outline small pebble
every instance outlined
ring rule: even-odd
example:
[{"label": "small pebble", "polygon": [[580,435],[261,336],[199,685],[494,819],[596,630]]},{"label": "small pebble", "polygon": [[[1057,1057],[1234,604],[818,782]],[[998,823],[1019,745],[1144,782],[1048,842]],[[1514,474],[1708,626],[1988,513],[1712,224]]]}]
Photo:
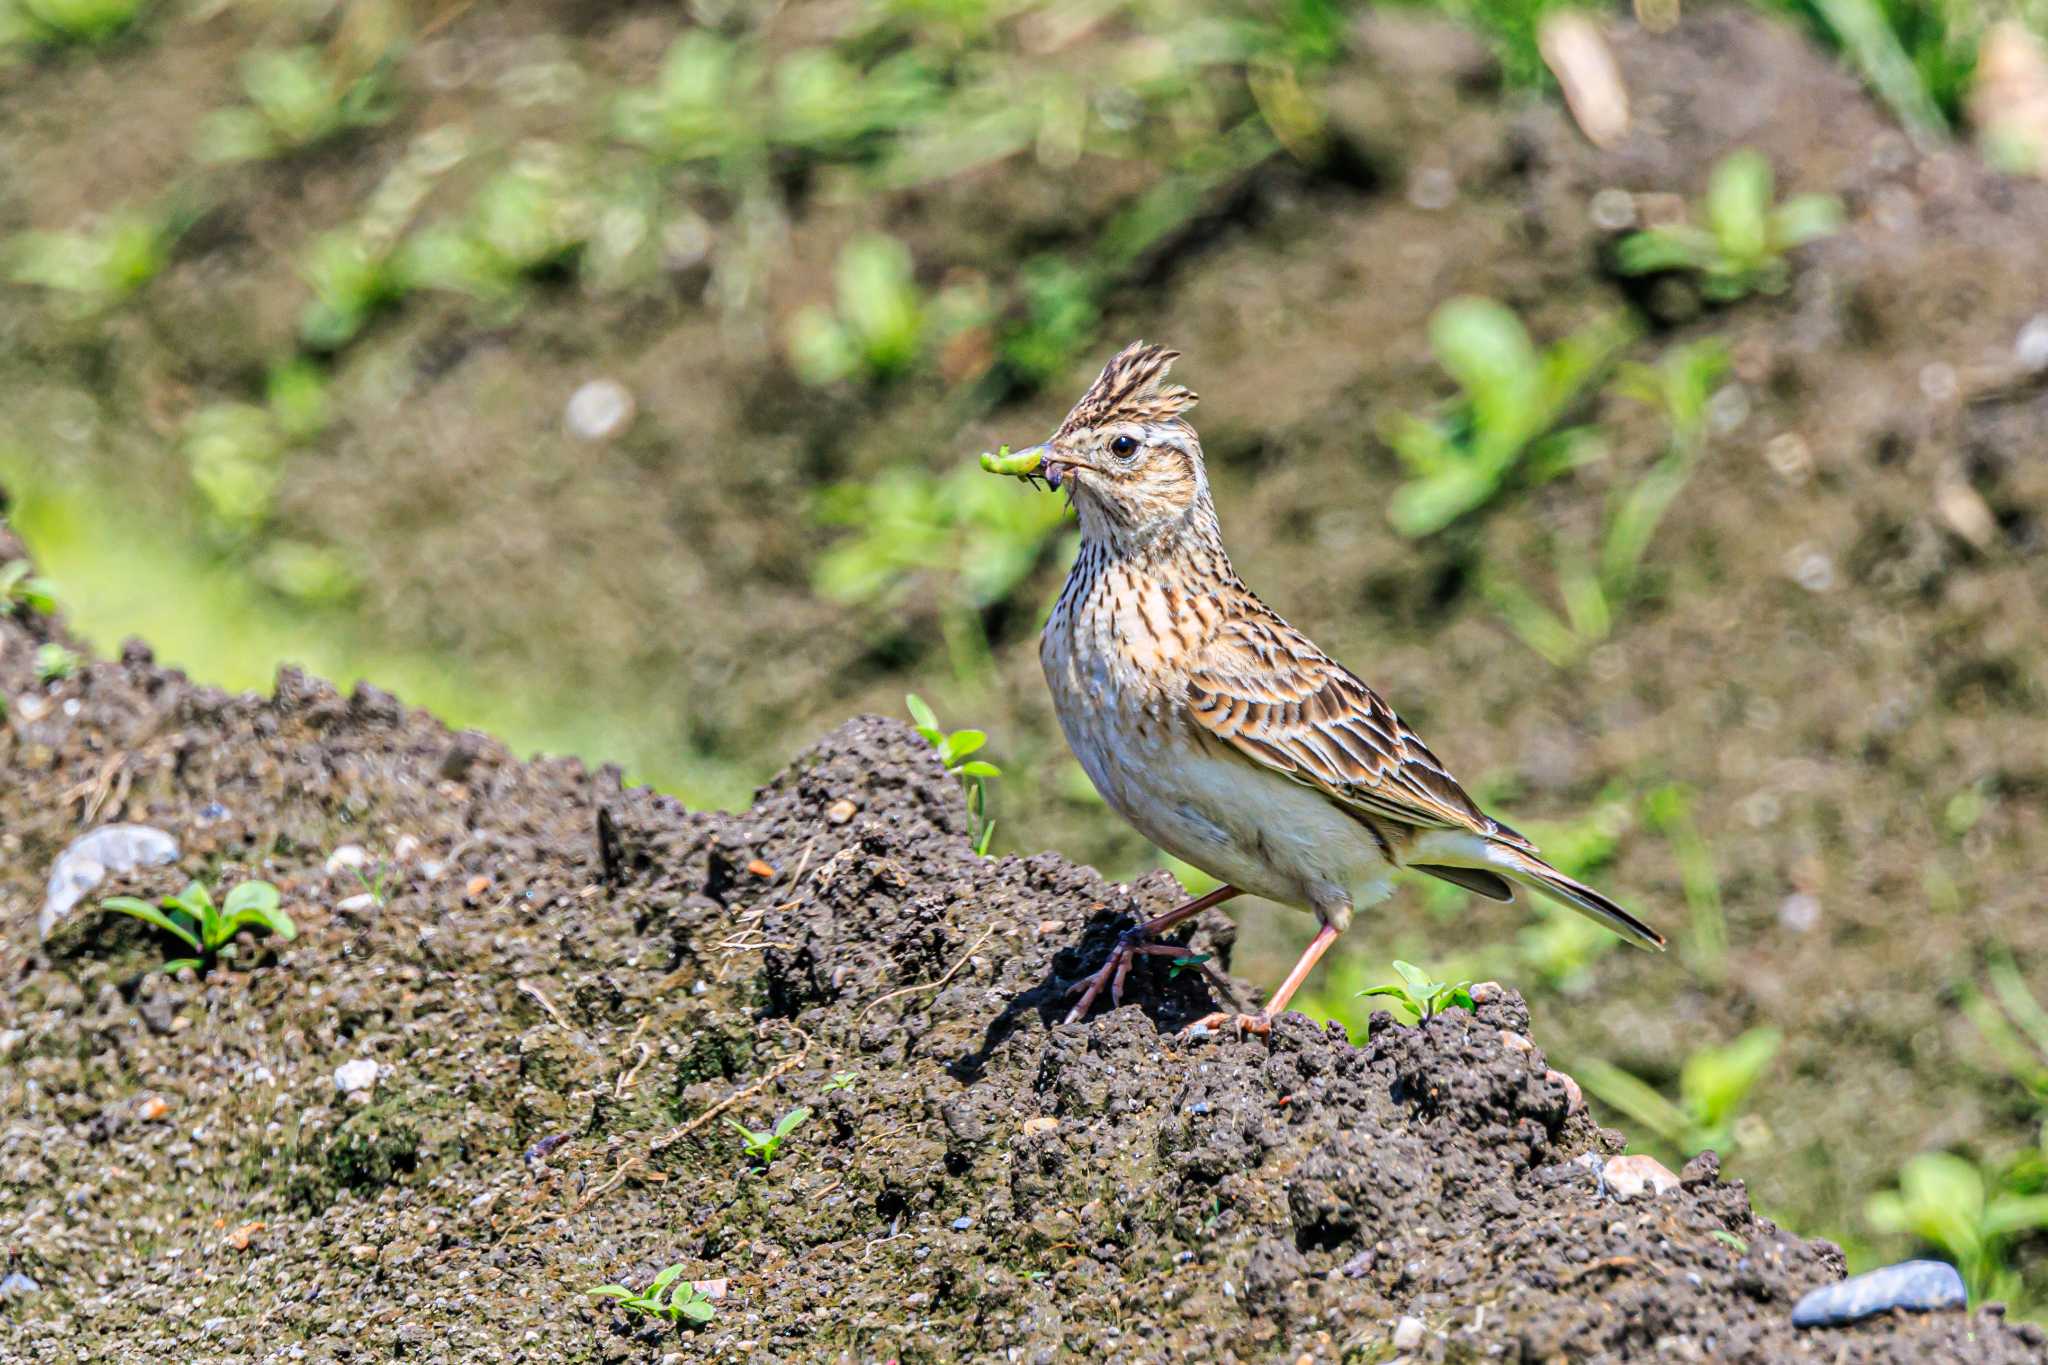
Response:
[{"label": "small pebble", "polygon": [[1626,190],[1615,187],[1608,187],[1597,191],[1590,200],[1589,215],[1594,225],[1604,231],[1621,232],[1635,225],[1636,209],[1633,195]]},{"label": "small pebble", "polygon": [[1798,933],[1808,932],[1818,924],[1821,911],[1820,903],[1816,897],[1804,892],[1791,894],[1782,902],[1778,912],[1778,922],[1787,930]]},{"label": "small pebble", "polygon": [[42,1286],[29,1274],[17,1271],[10,1273],[0,1280],[0,1298],[22,1297],[39,1292]]},{"label": "small pebble", "polygon": [[1056,1131],[1060,1125],[1060,1120],[1053,1116],[1038,1116],[1023,1121],[1022,1130],[1025,1134],[1035,1134]]},{"label": "small pebble", "polygon": [[1404,1316],[1398,1320],[1393,1332],[1391,1343],[1395,1350],[1405,1352],[1415,1350],[1422,1345],[1426,1329],[1422,1321],[1412,1316]]},{"label": "small pebble", "polygon": [[354,913],[375,908],[376,900],[374,893],[362,892],[345,898],[336,903],[336,909],[343,912]]},{"label": "small pebble", "polygon": [[953,1221],[951,1226],[954,1231],[965,1231],[972,1227],[973,1219],[969,1216],[962,1216]]},{"label": "small pebble", "polygon": [[1645,1155],[1623,1155],[1607,1161],[1602,1169],[1601,1176],[1609,1195],[1616,1200],[1626,1202],[1648,1194],[1654,1198],[1679,1187],[1679,1177],[1653,1158]]},{"label": "small pebble", "polygon": [[39,936],[46,941],[52,929],[86,894],[98,886],[109,873],[124,873],[140,867],[159,866],[175,862],[180,852],[177,840],[165,831],[141,824],[116,824],[99,827],[71,842],[55,860],[46,887],[46,897],[38,919]]},{"label": "small pebble", "polygon": [[631,423],[637,411],[633,394],[621,383],[608,379],[598,379],[583,384],[572,394],[565,408],[564,422],[571,434],[586,441],[597,441],[609,439],[623,432]]},{"label": "small pebble", "polygon": [[2021,328],[2015,342],[2015,358],[2021,366],[2031,371],[2048,370],[2048,312],[2032,316]]},{"label": "small pebble", "polygon": [[1545,1077],[1557,1083],[1565,1089],[1568,1103],[1568,1113],[1578,1113],[1585,1108],[1582,1090],[1573,1077],[1555,1069],[1548,1069]]},{"label": "small pebble", "polygon": [[136,1117],[143,1121],[158,1121],[168,1114],[170,1106],[161,1096],[152,1094],[144,1098],[137,1106]]},{"label": "small pebble", "polygon": [[343,1064],[334,1071],[333,1078],[337,1090],[347,1093],[370,1090],[376,1085],[380,1070],[379,1064],[372,1059],[360,1058]]},{"label": "small pebble", "polygon": [[370,860],[368,852],[363,846],[356,844],[345,844],[334,849],[326,859],[325,869],[330,875],[351,869],[367,866]]},{"label": "small pebble", "polygon": [[849,799],[841,798],[828,805],[825,813],[828,822],[834,825],[842,825],[849,822],[859,809],[856,803]]},{"label": "small pebble", "polygon": [[1963,1309],[1968,1305],[1965,1287],[1957,1269],[1947,1263],[1929,1260],[1913,1260],[1874,1270],[1819,1288],[1804,1295],[1793,1309],[1792,1322],[1795,1327],[1816,1327],[1842,1325],[1894,1309],[1922,1312]]}]

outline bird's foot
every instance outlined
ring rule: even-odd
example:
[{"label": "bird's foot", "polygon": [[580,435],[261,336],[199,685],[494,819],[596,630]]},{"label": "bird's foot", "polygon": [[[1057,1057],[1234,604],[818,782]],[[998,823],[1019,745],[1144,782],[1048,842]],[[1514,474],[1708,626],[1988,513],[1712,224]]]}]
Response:
[{"label": "bird's foot", "polygon": [[1216,1011],[1182,1029],[1182,1037],[1195,1038],[1217,1035],[1228,1029],[1240,1037],[1248,1033],[1263,1036],[1271,1034],[1272,1020],[1268,1013],[1246,1014],[1239,1012]]},{"label": "bird's foot", "polygon": [[1063,1021],[1072,1024],[1085,1016],[1106,987],[1110,992],[1113,1008],[1121,1005],[1124,986],[1133,962],[1140,955],[1166,956],[1195,962],[1214,980],[1228,990],[1228,982],[1207,960],[1205,955],[1195,954],[1185,945],[1159,941],[1150,937],[1142,926],[1122,932],[1102,967],[1096,972],[1074,983],[1067,993],[1081,996]]}]

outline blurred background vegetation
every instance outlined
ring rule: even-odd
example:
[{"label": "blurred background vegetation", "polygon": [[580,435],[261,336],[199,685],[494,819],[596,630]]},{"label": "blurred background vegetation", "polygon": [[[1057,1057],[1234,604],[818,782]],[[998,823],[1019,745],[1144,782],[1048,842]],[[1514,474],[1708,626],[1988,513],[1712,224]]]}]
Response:
[{"label": "blurred background vegetation", "polygon": [[[922,693],[995,822],[993,854],[1052,847],[1130,877],[1164,862],[1099,804],[1060,740],[1037,676],[1034,637],[1075,543],[1059,502],[973,471],[976,451],[1042,438],[1108,353],[1138,335],[1183,349],[1228,539],[1264,595],[1382,689],[1493,808],[1673,935],[1655,961],[1548,903],[1493,907],[1431,882],[1361,921],[1302,1003],[1359,1031],[1396,955],[1447,979],[1498,977],[1529,995],[1539,1036],[1604,1114],[1672,1163],[1711,1146],[1772,1215],[1869,1263],[1919,1248],[1955,1259],[1980,1294],[2048,1303],[2048,917],[2042,916],[2048,391],[2048,8],[2028,0],[1869,0],[1583,9],[1543,0],[1459,0],[1371,8],[1328,0],[699,0],[684,6],[569,0],[0,0],[0,481],[39,564],[0,566],[0,599],[51,597],[102,650],[133,634],[202,680],[262,688],[281,660],[381,686],[522,746],[612,760],[695,803],[733,804],[836,718]],[[1252,907],[1235,966],[1262,981],[1291,957],[1308,926]]]}]

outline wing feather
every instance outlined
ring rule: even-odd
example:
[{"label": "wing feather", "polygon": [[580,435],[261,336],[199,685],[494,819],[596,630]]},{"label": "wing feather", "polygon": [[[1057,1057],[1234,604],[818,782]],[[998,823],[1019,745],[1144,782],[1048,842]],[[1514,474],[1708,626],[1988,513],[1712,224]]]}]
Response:
[{"label": "wing feather", "polygon": [[1223,624],[1196,656],[1188,678],[1187,705],[1197,725],[1253,761],[1358,810],[1416,828],[1462,829],[1521,848],[1534,850],[1527,839],[1483,813],[1444,766],[1376,692],[1275,615],[1239,617]]}]

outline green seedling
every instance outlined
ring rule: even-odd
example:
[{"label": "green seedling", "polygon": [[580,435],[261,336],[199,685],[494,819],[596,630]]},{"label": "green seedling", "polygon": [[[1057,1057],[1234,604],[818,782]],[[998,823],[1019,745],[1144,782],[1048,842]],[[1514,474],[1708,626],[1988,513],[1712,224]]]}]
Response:
[{"label": "green seedling", "polygon": [[107,42],[132,29],[151,0],[0,0],[0,53],[17,44],[96,46]]},{"label": "green seedling", "polygon": [[91,229],[74,232],[29,232],[12,239],[5,256],[7,276],[14,282],[42,287],[64,297],[71,312],[83,317],[103,312],[132,297],[166,268],[172,248],[189,222],[189,215],[176,208],[150,211],[124,210],[107,216]]},{"label": "green seedling", "polygon": [[916,467],[893,469],[871,478],[827,487],[812,504],[814,520],[853,532],[829,546],[814,563],[813,585],[825,598],[891,615],[923,584],[936,596],[940,630],[955,677],[965,683],[983,679],[993,667],[985,620],[990,609],[1013,599],[1047,557],[1065,522],[1066,508],[1059,498],[1016,496],[1016,492],[961,465],[941,475]]},{"label": "green seedling", "polygon": [[1667,784],[1649,792],[1644,803],[1645,822],[1668,840],[1678,863],[1682,885],[1689,910],[1689,936],[1682,950],[1688,965],[1706,981],[1718,983],[1723,977],[1727,948],[1727,926],[1720,881],[1709,846],[1693,818],[1690,792],[1679,784]]},{"label": "green seedling", "polygon": [[1428,418],[1402,414],[1390,423],[1384,436],[1411,477],[1389,500],[1388,516],[1401,534],[1416,538],[1437,532],[1495,499],[1511,482],[1540,483],[1597,457],[1603,448],[1593,428],[1557,426],[1604,375],[1632,334],[1625,322],[1612,319],[1592,324],[1539,351],[1515,313],[1491,300],[1462,296],[1439,307],[1430,324],[1431,349],[1462,390],[1461,397],[1440,415]]},{"label": "green seedling", "polygon": [[12,614],[21,610],[48,615],[56,610],[54,585],[46,578],[34,574],[32,565],[27,559],[16,559],[0,565],[0,614]]},{"label": "green seedling", "polygon": [[76,652],[61,644],[54,642],[47,642],[37,647],[34,657],[37,678],[46,684],[75,676],[82,660]]},{"label": "green seedling", "polygon": [[235,954],[234,936],[244,928],[263,929],[279,939],[290,940],[298,935],[294,923],[280,907],[280,892],[271,882],[257,880],[243,881],[229,892],[223,905],[217,907],[207,888],[195,879],[179,893],[154,904],[131,896],[112,897],[103,902],[100,909],[133,916],[173,935],[191,948],[193,955],[166,961],[159,970],[172,973],[188,968],[203,970],[218,960]]},{"label": "green seedling", "polygon": [[1401,978],[1401,983],[1374,986],[1358,992],[1359,997],[1387,997],[1410,1012],[1421,1022],[1427,1022],[1445,1009],[1455,1006],[1469,1011],[1474,1008],[1470,981],[1447,983],[1432,980],[1426,972],[1412,964],[1396,959],[1391,965]]},{"label": "green seedling", "polygon": [[574,183],[564,167],[553,160],[535,157],[520,161],[492,179],[476,195],[462,224],[426,229],[405,247],[405,273],[414,285],[463,292],[485,302],[506,305],[516,303],[525,284],[534,276],[572,263],[593,236],[599,215],[597,202]]},{"label": "green seedling", "polygon": [[857,1075],[853,1072],[838,1072],[820,1088],[824,1094],[836,1091],[851,1090],[857,1082]]},{"label": "green seedling", "polygon": [[1170,964],[1168,973],[1169,979],[1176,978],[1185,971],[1198,969],[1211,960],[1212,954],[1188,954],[1174,958]]},{"label": "green seedling", "polygon": [[986,733],[972,728],[948,732],[941,728],[933,711],[919,696],[910,693],[905,700],[916,729],[934,748],[947,771],[961,778],[965,790],[975,852],[986,857],[996,823],[986,816],[986,780],[1002,775],[997,765],[971,757],[986,744]]},{"label": "green seedling", "polygon": [[1655,366],[1623,364],[1614,390],[1658,410],[1669,422],[1669,445],[1660,460],[1609,498],[1596,548],[1575,540],[1561,541],[1556,552],[1556,574],[1564,614],[1553,612],[1515,579],[1490,571],[1481,576],[1481,591],[1523,642],[1558,668],[1575,667],[1591,649],[1610,637],[1619,612],[1643,596],[1644,560],[1659,525],[1696,470],[1705,444],[1707,403],[1728,362],[1724,346],[1711,340],[1673,349]]},{"label": "green seedling", "polygon": [[659,1271],[645,1291],[636,1291],[621,1284],[609,1284],[585,1290],[586,1295],[614,1300],[626,1313],[646,1316],[670,1323],[706,1324],[712,1321],[716,1313],[715,1303],[692,1282],[682,1278],[683,1266],[675,1263]]},{"label": "green seedling", "polygon": [[770,1130],[751,1130],[738,1120],[728,1118],[727,1123],[743,1136],[745,1153],[759,1162],[761,1168],[765,1169],[772,1165],[784,1141],[811,1116],[809,1107],[798,1107],[779,1119]]},{"label": "green seedling", "polygon": [[875,384],[907,374],[939,340],[976,320],[985,309],[967,288],[944,290],[928,298],[916,283],[911,255],[904,243],[886,235],[870,234],[855,238],[840,252],[835,275],[836,310],[812,304],[795,314],[788,339],[788,356],[800,379],[817,386],[858,378]]},{"label": "green seedling", "polygon": [[206,162],[229,163],[266,159],[315,146],[350,130],[382,124],[393,115],[391,64],[381,60],[351,79],[333,71],[320,49],[309,45],[282,50],[259,50],[245,55],[239,68],[247,106],[213,112],[200,126],[198,154]]},{"label": "green seedling", "polygon": [[316,296],[301,315],[300,340],[313,351],[335,351],[354,339],[377,313],[399,302],[411,288],[403,257],[387,241],[356,229],[341,228],[317,236],[300,261],[300,272]]},{"label": "green seedling", "polygon": [[[1897,1190],[1873,1194],[1865,1203],[1865,1218],[1877,1232],[1908,1235],[1947,1254],[1962,1274],[1973,1301],[2014,1298],[2021,1285],[2010,1258],[2016,1243],[2048,1228],[2048,1193],[2024,1189],[2015,1177],[2030,1167],[2020,1164],[1989,1176],[1978,1165],[1949,1152],[1929,1152],[1913,1157],[1899,1173]],[[2038,1154],[2030,1169],[2039,1170]]]},{"label": "green seedling", "polygon": [[1775,1028],[1759,1027],[1724,1045],[1702,1047],[1691,1054],[1681,1067],[1678,1102],[1673,1102],[1642,1079],[1602,1059],[1586,1058],[1569,1068],[1585,1091],[1651,1131],[1660,1140],[1688,1158],[1710,1148],[1726,1156],[1760,1143],[1765,1136],[1760,1125],[1743,1114],[1743,1106],[1780,1048],[1781,1035]]},{"label": "green seedling", "polygon": [[1703,206],[1704,226],[1681,224],[1651,228],[1625,236],[1615,247],[1615,266],[1626,276],[1685,270],[1698,274],[1700,293],[1710,301],[1730,302],[1754,293],[1781,294],[1791,281],[1786,252],[1836,232],[1843,218],[1840,203],[1828,195],[1799,195],[1775,205],[1773,177],[1768,160],[1750,148],[1730,154],[1714,167]]}]

